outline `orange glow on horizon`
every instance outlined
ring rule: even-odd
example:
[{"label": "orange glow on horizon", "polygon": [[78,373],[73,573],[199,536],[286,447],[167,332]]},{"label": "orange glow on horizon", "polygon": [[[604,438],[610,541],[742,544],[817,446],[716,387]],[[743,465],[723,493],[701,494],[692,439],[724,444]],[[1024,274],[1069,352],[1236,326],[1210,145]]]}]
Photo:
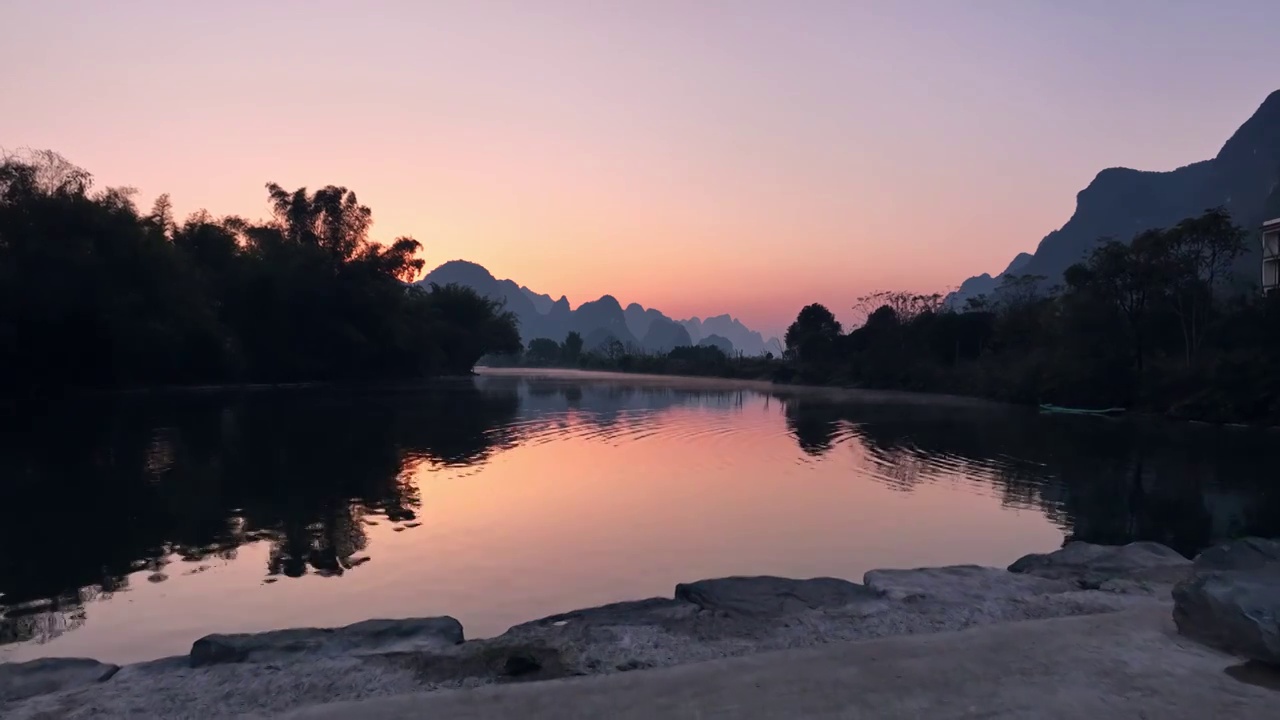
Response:
[{"label": "orange glow on horizon", "polygon": [[[427,265],[465,258],[540,292],[567,296],[576,304],[607,294],[679,317],[730,313],[757,330],[778,333],[807,302],[824,302],[846,320],[857,296],[883,288],[942,293],[973,274],[995,273],[1069,218],[1076,193],[1106,166],[1164,170],[1208,158],[1275,86],[1268,29],[1280,22],[1280,4],[1258,2],[1207,15],[1194,6],[1165,8],[1157,25],[1138,7],[1081,8],[1068,4],[1009,8],[928,1],[900,4],[815,3],[802,13],[782,3],[656,2],[618,5],[561,0],[537,6],[500,0],[444,5],[385,0],[376,11],[347,3],[271,4],[238,0],[199,6],[139,0],[123,4],[9,4],[0,13],[6,27],[42,29],[12,33],[0,51],[6,101],[0,132],[6,147],[53,148],[97,175],[101,184],[137,186],[142,202],[169,191],[179,213],[204,207],[216,214],[265,215],[265,181],[297,187],[345,184],[375,211],[377,239],[411,235],[424,244]],[[1204,43],[1233,49],[1230,54],[1152,52]]]}]

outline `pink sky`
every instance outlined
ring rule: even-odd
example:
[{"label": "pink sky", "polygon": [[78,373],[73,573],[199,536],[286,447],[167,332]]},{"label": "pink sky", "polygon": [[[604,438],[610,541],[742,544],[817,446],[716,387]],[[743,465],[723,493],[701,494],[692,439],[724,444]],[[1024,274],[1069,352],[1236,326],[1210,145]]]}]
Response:
[{"label": "pink sky", "polygon": [[266,180],[292,187],[344,184],[374,209],[378,238],[409,234],[424,242],[427,266],[463,257],[542,292],[567,294],[575,304],[607,293],[679,316],[731,313],[775,333],[807,302],[822,301],[846,318],[856,296],[875,289],[946,290],[972,274],[996,271],[1070,217],[1076,193],[1104,166],[1168,169],[1209,157],[1280,81],[1275,50],[1280,2],[1236,0],[1210,4],[1170,0],[789,2],[709,1],[249,2],[11,0],[0,5],[1,147],[53,148],[96,174],[101,184],[136,186],[143,204],[167,190],[179,209],[264,216]]}]

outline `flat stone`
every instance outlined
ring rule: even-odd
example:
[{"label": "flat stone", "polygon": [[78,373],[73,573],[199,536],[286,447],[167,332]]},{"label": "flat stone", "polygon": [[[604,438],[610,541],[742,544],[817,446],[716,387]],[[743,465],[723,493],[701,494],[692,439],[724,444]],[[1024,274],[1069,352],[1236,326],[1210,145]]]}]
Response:
[{"label": "flat stone", "polygon": [[21,663],[0,663],[0,703],[16,701],[105,681],[109,679],[119,670],[119,666],[85,658],[44,658]]},{"label": "flat stone", "polygon": [[666,598],[652,598],[643,600],[620,602],[558,614],[521,624],[512,629],[549,626],[558,627],[575,627],[584,625],[621,626],[646,626],[687,619],[698,611],[698,606],[688,602]]},{"label": "flat stone", "polygon": [[1248,537],[1226,542],[1212,547],[1200,553],[1194,561],[1194,567],[1197,572],[1210,570],[1219,571],[1244,571],[1261,570],[1280,563],[1280,541],[1253,537]]},{"label": "flat stone", "polygon": [[1044,578],[1068,581],[1083,589],[1100,589],[1105,582],[1118,580],[1133,581],[1147,588],[1152,583],[1170,585],[1188,577],[1192,562],[1167,546],[1152,542],[1136,542],[1121,546],[1108,546],[1079,542],[1073,542],[1052,553],[1026,555],[1009,566],[1009,572],[1033,575]]},{"label": "flat stone", "polygon": [[942,602],[973,603],[995,600],[1006,600],[1073,591],[1077,588],[1073,583],[1031,575],[1012,573],[1003,569],[973,565],[910,569],[879,569],[868,571],[864,577],[864,585],[892,600],[930,600]]},{"label": "flat stone", "polygon": [[797,613],[809,609],[834,608],[879,599],[879,593],[862,585],[835,578],[817,578],[800,580],[766,576],[751,577],[731,577],[683,583],[676,586],[674,599],[692,603],[702,609],[722,612],[730,615],[771,617]]},{"label": "flat stone", "polygon": [[461,624],[454,617],[442,617],[393,620],[374,619],[339,628],[297,628],[250,634],[215,634],[199,639],[193,644],[189,657],[191,668],[214,664],[276,660],[296,654],[327,655],[402,652],[442,649],[462,643],[464,638]]},{"label": "flat stone", "polygon": [[1207,645],[1254,660],[1280,665],[1280,562],[1264,569],[1249,571],[1202,571],[1175,586],[1173,619],[1180,633]]}]

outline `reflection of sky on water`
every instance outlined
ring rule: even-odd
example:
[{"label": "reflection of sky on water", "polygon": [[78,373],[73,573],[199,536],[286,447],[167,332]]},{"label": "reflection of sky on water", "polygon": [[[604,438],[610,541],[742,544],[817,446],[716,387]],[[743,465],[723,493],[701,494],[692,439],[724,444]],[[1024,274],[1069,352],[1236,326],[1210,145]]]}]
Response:
[{"label": "reflection of sky on water", "polygon": [[495,634],[513,623],[575,607],[669,593],[675,582],[734,573],[858,577],[869,568],[963,563],[1005,564],[1025,552],[1049,550],[1068,536],[1102,543],[1154,538],[1190,553],[1219,536],[1277,529],[1275,495],[1267,490],[1276,452],[1268,434],[1054,416],[985,404],[773,389],[769,394],[716,382],[496,375],[412,389],[199,395],[97,400],[25,415],[35,422],[0,433],[0,471],[13,480],[0,514],[0,546],[22,549],[0,557],[0,658],[19,659],[49,654],[133,660],[183,651],[203,633],[345,623],[373,616],[457,615],[471,635]]}]

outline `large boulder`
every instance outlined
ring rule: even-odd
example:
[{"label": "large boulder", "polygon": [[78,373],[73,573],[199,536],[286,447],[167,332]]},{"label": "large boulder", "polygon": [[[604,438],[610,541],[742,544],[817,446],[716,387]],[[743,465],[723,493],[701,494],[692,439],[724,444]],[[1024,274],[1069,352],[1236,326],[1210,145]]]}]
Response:
[{"label": "large boulder", "polygon": [[119,670],[119,666],[84,658],[44,658],[21,663],[0,663],[0,704],[21,700],[39,695],[61,691],[108,680]]},{"label": "large boulder", "polygon": [[1181,634],[1216,648],[1265,663],[1280,664],[1280,541],[1255,538],[1244,538],[1210,548],[1197,557],[1192,575],[1175,586],[1173,619]]},{"label": "large boulder", "polygon": [[817,578],[801,580],[767,576],[747,577],[736,576],[678,584],[675,589],[675,599],[693,604],[704,610],[720,611],[729,615],[771,617],[797,613],[810,609],[835,608],[881,598],[878,592],[859,584],[836,578]]},{"label": "large boulder", "polygon": [[1229,572],[1210,571],[1198,574],[1174,587],[1173,619],[1180,633],[1205,644],[1251,659],[1280,665],[1280,568],[1252,572]]},{"label": "large boulder", "polygon": [[197,667],[214,664],[253,661],[268,661],[299,654],[322,655],[361,654],[419,651],[441,649],[462,643],[464,639],[462,625],[451,616],[394,620],[370,620],[339,628],[297,628],[249,634],[216,634],[203,637],[194,643],[189,655],[190,666]]},{"label": "large boulder", "polygon": [[881,593],[889,599],[900,600],[929,600],[941,602],[978,603],[994,600],[1012,600],[1042,595],[1068,592],[1076,589],[1075,585],[1066,581],[1009,572],[1003,569],[973,565],[910,569],[879,569],[868,571],[864,576],[864,585]]},{"label": "large boulder", "polygon": [[1280,541],[1251,537],[1229,541],[1206,549],[1197,556],[1194,562],[1195,572],[1212,571],[1250,571],[1266,569],[1280,564]]},{"label": "large boulder", "polygon": [[1083,589],[1113,589],[1119,591],[1130,591],[1136,589],[1151,589],[1155,586],[1167,587],[1187,577],[1191,571],[1192,562],[1169,547],[1153,542],[1135,542],[1120,546],[1097,545],[1083,542],[1073,542],[1052,553],[1026,555],[1009,566],[1011,572],[1070,582]]}]

